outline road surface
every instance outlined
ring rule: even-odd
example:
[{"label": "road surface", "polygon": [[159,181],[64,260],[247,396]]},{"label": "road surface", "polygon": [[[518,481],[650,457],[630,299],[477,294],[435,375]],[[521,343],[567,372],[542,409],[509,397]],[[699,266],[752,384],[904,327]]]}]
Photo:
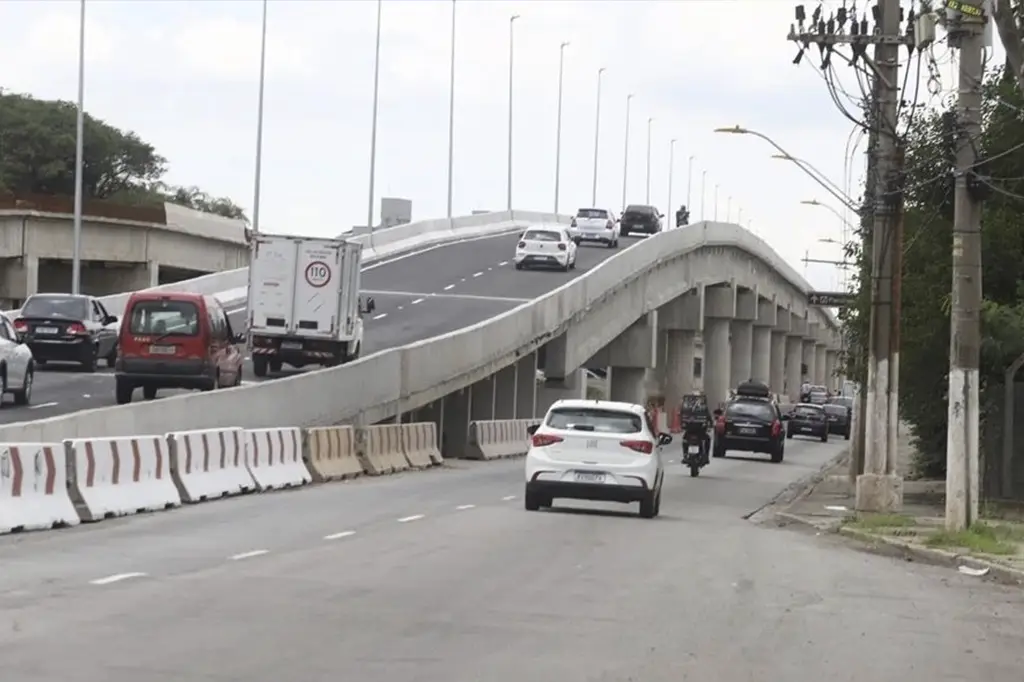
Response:
[{"label": "road surface", "polygon": [[695,480],[677,463],[670,464],[660,519],[640,520],[634,507],[569,502],[552,511],[526,512],[522,506],[522,461],[452,462],[448,468],[228,500],[67,530],[0,538],[0,655],[3,682],[530,682],[764,682],[936,682],[940,680],[1020,682],[1024,663],[1024,599],[1021,592],[980,582],[954,572],[856,552],[822,537],[753,525],[742,517],[768,502],[781,488],[820,467],[845,444],[793,440],[783,464],[736,458],[715,461]]}]

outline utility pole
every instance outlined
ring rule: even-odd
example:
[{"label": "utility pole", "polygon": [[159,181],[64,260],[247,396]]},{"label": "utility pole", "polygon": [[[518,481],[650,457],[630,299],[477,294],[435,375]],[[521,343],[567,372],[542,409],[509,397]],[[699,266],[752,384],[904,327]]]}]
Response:
[{"label": "utility pole", "polygon": [[946,9],[946,28],[950,46],[960,50],[959,69],[959,96],[956,115],[957,120],[954,224],[952,247],[952,288],[950,357],[948,397],[947,463],[945,525],[950,532],[966,529],[979,517],[979,389],[980,309],[982,294],[981,235],[982,192],[975,175],[981,136],[982,81],[984,73],[983,52],[985,48],[984,32],[988,17],[983,10],[977,14]]},{"label": "utility pole", "polygon": [[[879,0],[874,15],[876,26],[869,30],[867,17],[859,18],[844,7],[827,20],[816,9],[808,25],[802,5],[796,11],[797,29],[791,29],[789,39],[801,46],[797,64],[812,44],[820,48],[823,59],[830,60],[839,46],[850,45],[854,52],[853,65],[868,62],[875,79],[874,111],[869,116],[869,128],[876,131],[876,181],[871,229],[871,310],[868,377],[862,392],[866,393],[866,404],[859,417],[865,425],[864,444],[864,471],[857,476],[855,505],[858,511],[891,512],[902,508],[902,481],[896,473],[896,432],[898,421],[899,323],[898,308],[893,304],[900,291],[899,258],[893,254],[900,246],[901,164],[901,145],[897,130],[899,106],[899,49],[901,45],[915,46],[912,33],[902,33],[900,0]],[[865,52],[868,45],[874,45],[874,57],[869,63]]]}]

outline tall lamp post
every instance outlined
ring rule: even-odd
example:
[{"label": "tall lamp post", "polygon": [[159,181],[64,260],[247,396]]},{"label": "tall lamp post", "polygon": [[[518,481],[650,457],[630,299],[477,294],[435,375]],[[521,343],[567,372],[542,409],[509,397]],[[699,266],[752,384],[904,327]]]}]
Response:
[{"label": "tall lamp post", "polygon": [[513,88],[514,82],[513,78],[514,72],[514,27],[516,20],[520,18],[519,15],[511,15],[509,23],[509,80],[508,119],[508,142],[507,195],[507,210],[512,212],[513,156]]},{"label": "tall lamp post", "polygon": [[687,209],[690,211],[691,207],[692,173],[693,169],[693,162],[695,157],[692,154],[688,159],[687,182],[687,196],[686,201]]},{"label": "tall lamp post", "polygon": [[556,160],[555,175],[554,202],[554,211],[557,216],[559,209],[560,177],[560,164],[562,121],[563,83],[565,48],[569,46],[570,42],[566,41],[561,43],[560,47],[559,62],[558,87],[557,121],[556,136]]},{"label": "tall lamp post", "polygon": [[625,134],[624,149],[623,175],[622,198],[622,209],[625,210],[627,198],[628,174],[629,146],[630,124],[631,102],[634,96],[633,94],[628,94],[626,100]]},{"label": "tall lamp post", "polygon": [[451,29],[450,81],[449,117],[448,146],[447,217],[450,221],[453,217],[453,180],[454,102],[456,38],[456,0],[452,0]]},{"label": "tall lamp post", "polygon": [[650,196],[651,182],[650,178],[651,172],[651,151],[652,129],[652,124],[655,119],[649,116],[647,130],[647,147],[646,180],[646,203],[650,205]]},{"label": "tall lamp post", "polygon": [[704,222],[706,215],[705,211],[706,195],[706,181],[707,171],[702,169],[701,192],[701,221]]},{"label": "tall lamp post", "polygon": [[592,191],[592,205],[596,205],[596,201],[599,153],[600,127],[601,97],[601,90],[603,73],[607,70],[605,67],[600,67],[597,73],[597,87],[596,110],[594,153]]},{"label": "tall lamp post", "polygon": [[668,216],[670,220],[672,216],[672,190],[674,166],[674,147],[677,140],[673,138],[670,142],[669,169],[668,176],[668,183],[667,202],[668,206],[666,210],[670,210]]},{"label": "tall lamp post", "polygon": [[367,214],[367,225],[369,232],[370,248],[373,248],[374,219],[375,171],[378,122],[379,87],[380,59],[381,35],[382,0],[378,0],[377,5],[375,54],[372,112],[369,178],[369,190]]},{"label": "tall lamp post", "polygon": [[74,191],[73,228],[72,294],[80,294],[81,266],[81,244],[83,201],[84,132],[84,74],[85,52],[85,17],[86,5],[85,0],[80,0],[79,52],[78,57],[78,77],[75,166]]}]

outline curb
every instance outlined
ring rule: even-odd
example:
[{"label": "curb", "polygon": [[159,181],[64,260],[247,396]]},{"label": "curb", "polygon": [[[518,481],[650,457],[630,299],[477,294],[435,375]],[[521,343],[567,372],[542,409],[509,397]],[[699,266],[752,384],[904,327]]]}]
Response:
[{"label": "curb", "polygon": [[[787,508],[791,506],[808,495],[826,477],[826,472],[849,456],[849,448],[847,447],[831,458],[818,469],[790,483],[765,504],[743,516],[745,520],[755,521],[755,517],[770,512],[773,507],[783,506]],[[785,512],[777,511],[776,515],[786,514]]]}]

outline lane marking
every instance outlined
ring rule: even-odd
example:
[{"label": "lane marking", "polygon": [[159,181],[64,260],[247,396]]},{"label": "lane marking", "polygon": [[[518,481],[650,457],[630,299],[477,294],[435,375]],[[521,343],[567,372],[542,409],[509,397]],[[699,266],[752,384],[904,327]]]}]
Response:
[{"label": "lane marking", "polygon": [[449,294],[417,292],[397,291],[366,291],[365,293],[377,296],[384,296],[388,295],[399,296],[414,298],[410,305],[417,304],[428,298],[441,299],[449,299],[456,300],[461,299],[487,301],[495,301],[515,303],[522,303],[530,301],[535,299],[465,294]]},{"label": "lane marking", "polygon": [[424,301],[426,299],[422,298],[419,298],[414,300],[409,304],[412,305],[416,305]]},{"label": "lane marking", "polygon": [[379,320],[384,318],[387,317],[387,313],[382,313],[377,315],[372,318],[374,320]]},{"label": "lane marking", "polygon": [[406,523],[415,521],[424,518],[424,515],[418,514],[397,519],[397,522],[402,523]]},{"label": "lane marking", "polygon": [[467,504],[463,505],[456,506],[456,510],[466,510],[470,509],[475,508],[475,504]]},{"label": "lane marking", "polygon": [[448,291],[454,288],[456,286],[453,284],[451,284],[444,287],[445,292],[446,291]]},{"label": "lane marking", "polygon": [[517,497],[514,495],[510,495],[502,498],[503,501],[508,501],[513,500]]},{"label": "lane marking", "polygon": [[475,278],[482,276],[483,272],[477,272],[473,274],[472,277]]},{"label": "lane marking", "polygon": [[90,581],[91,584],[101,586],[111,584],[125,580],[135,578],[146,577],[147,573],[137,572],[131,572],[127,573],[115,574]]},{"label": "lane marking", "polygon": [[343,538],[351,536],[355,534],[355,531],[343,531],[336,533],[327,535],[322,538],[325,540],[334,540]]},{"label": "lane marking", "polygon": [[500,267],[503,267],[507,265],[508,265],[508,261],[502,261],[498,263],[499,268]]},{"label": "lane marking", "polygon": [[264,549],[260,549],[242,553],[234,555],[229,558],[232,560],[242,560],[258,556],[264,555],[269,553],[269,550]]},{"label": "lane marking", "polygon": [[50,407],[58,406],[60,404],[57,402],[46,402],[48,403],[43,403],[29,406],[29,409],[35,410],[36,409],[40,409]]}]

